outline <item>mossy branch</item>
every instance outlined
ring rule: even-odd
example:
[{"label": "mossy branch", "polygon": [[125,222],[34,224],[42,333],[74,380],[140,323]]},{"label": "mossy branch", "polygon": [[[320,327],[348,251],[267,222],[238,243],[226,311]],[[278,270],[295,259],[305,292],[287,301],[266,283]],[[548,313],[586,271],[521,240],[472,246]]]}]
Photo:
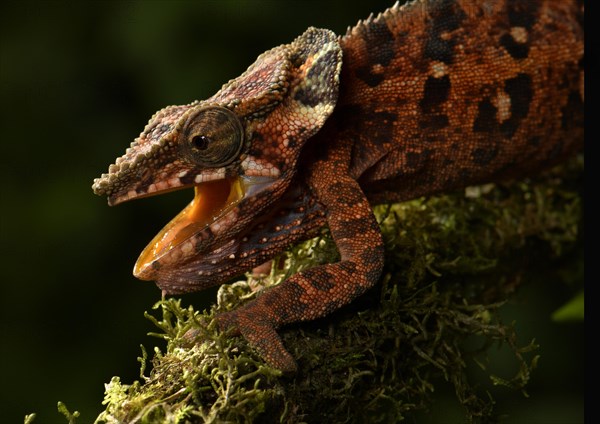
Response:
[{"label": "mossy branch", "polygon": [[386,270],[381,283],[352,304],[326,318],[313,322],[290,326],[280,331],[287,347],[298,361],[300,372],[293,378],[282,377],[280,372],[265,365],[242,338],[226,336],[217,331],[214,314],[235,307],[261,293],[257,288],[274,285],[301,269],[334,260],[338,252],[327,234],[294,247],[276,261],[269,276],[260,280],[248,275],[246,279],[220,288],[217,305],[204,314],[174,298],[161,300],[147,316],[160,329],[155,335],[168,341],[165,351],[155,348],[151,361],[142,346],[140,381],[125,385],[116,376],[106,386],[105,409],[96,423],[279,422],[366,422],[395,422],[428,405],[435,386],[441,379],[451,383],[469,421],[486,421],[494,419],[493,399],[467,379],[466,367],[474,363],[486,370],[486,351],[493,345],[506,344],[513,353],[518,366],[515,375],[489,375],[492,383],[523,391],[538,358],[534,341],[522,347],[518,344],[514,326],[501,323],[497,311],[522,283],[536,276],[535,264],[564,256],[576,246],[580,234],[582,201],[579,192],[582,175],[582,157],[529,182],[473,187],[458,193],[375,208],[386,244]]}]

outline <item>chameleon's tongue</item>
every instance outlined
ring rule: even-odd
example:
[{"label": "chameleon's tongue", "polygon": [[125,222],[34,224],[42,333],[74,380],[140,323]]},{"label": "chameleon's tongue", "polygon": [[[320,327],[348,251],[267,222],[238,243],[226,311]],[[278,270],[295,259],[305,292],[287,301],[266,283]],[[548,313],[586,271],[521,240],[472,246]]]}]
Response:
[{"label": "chameleon's tongue", "polygon": [[[151,270],[153,262],[161,257],[180,244],[186,242],[191,243],[194,235],[218,219],[232,207],[236,205],[244,196],[244,186],[242,178],[231,178],[207,182],[195,186],[195,196],[191,203],[184,209],[160,231],[141,253],[134,267],[134,275],[141,279],[152,279]],[[191,244],[189,249],[182,249],[182,254],[188,251],[194,251]]]}]

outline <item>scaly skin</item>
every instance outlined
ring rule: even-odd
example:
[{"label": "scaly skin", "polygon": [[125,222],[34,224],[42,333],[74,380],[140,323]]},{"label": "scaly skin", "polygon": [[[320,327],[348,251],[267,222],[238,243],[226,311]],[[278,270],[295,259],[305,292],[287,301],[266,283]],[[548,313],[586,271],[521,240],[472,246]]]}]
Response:
[{"label": "scaly skin", "polygon": [[311,28],[293,42],[265,52],[242,76],[226,84],[213,98],[187,105],[168,107],[158,112],[132,146],[93,186],[95,193],[107,195],[111,204],[184,187],[196,186],[196,200],[156,237],[139,259],[134,272],[139,278],[153,280],[167,293],[183,293],[215,285],[268,260],[293,243],[312,236],[321,227],[328,224],[342,260],[296,274],[243,307],[218,317],[221,327],[242,334],[271,365],[290,373],[297,367],[275,331],[287,323],[318,318],[348,303],[375,284],[383,269],[383,244],[370,204],[404,200],[479,183],[523,176],[553,165],[583,145],[583,6],[579,2],[555,0],[507,1],[428,0],[393,7],[376,17],[361,22],[340,39],[328,30]]}]

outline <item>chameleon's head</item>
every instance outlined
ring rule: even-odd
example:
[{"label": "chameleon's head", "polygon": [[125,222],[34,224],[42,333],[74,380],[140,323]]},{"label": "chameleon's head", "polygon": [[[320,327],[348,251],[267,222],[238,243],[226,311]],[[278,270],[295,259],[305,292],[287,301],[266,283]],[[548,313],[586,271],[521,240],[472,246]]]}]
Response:
[{"label": "chameleon's head", "polygon": [[[142,133],[108,171],[95,181],[92,188],[97,195],[108,195],[109,205],[188,187],[195,187],[195,199],[156,236],[140,256],[133,272],[138,278],[157,281],[160,286],[170,292],[188,291],[220,283],[230,275],[218,275],[220,270],[237,268],[223,264],[251,248],[240,241],[234,246],[230,243],[241,233],[247,233],[258,217],[285,192],[295,172],[296,161],[304,143],[320,129],[333,110],[337,99],[341,61],[341,51],[335,35],[327,30],[311,28],[290,44],[279,46],[263,54],[239,77],[225,84],[219,92],[207,100],[180,106],[169,106],[154,115]],[[208,264],[197,263],[202,279],[180,272],[191,261],[208,256],[212,258]]]}]

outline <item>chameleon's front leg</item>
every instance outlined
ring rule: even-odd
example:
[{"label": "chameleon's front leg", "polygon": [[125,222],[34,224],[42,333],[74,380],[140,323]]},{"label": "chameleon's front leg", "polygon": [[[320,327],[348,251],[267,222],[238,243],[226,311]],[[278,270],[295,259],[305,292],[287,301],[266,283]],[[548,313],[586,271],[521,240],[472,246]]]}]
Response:
[{"label": "chameleon's front leg", "polygon": [[309,181],[314,193],[327,209],[327,222],[341,256],[340,262],[315,267],[295,275],[241,308],[218,316],[221,329],[235,327],[269,364],[290,374],[296,370],[296,362],[284,347],[275,329],[289,323],[315,319],[326,315],[350,302],[376,283],[382,271],[384,260],[383,242],[376,219],[366,198],[356,181],[347,175],[340,175],[339,163],[323,161],[314,165]]}]

